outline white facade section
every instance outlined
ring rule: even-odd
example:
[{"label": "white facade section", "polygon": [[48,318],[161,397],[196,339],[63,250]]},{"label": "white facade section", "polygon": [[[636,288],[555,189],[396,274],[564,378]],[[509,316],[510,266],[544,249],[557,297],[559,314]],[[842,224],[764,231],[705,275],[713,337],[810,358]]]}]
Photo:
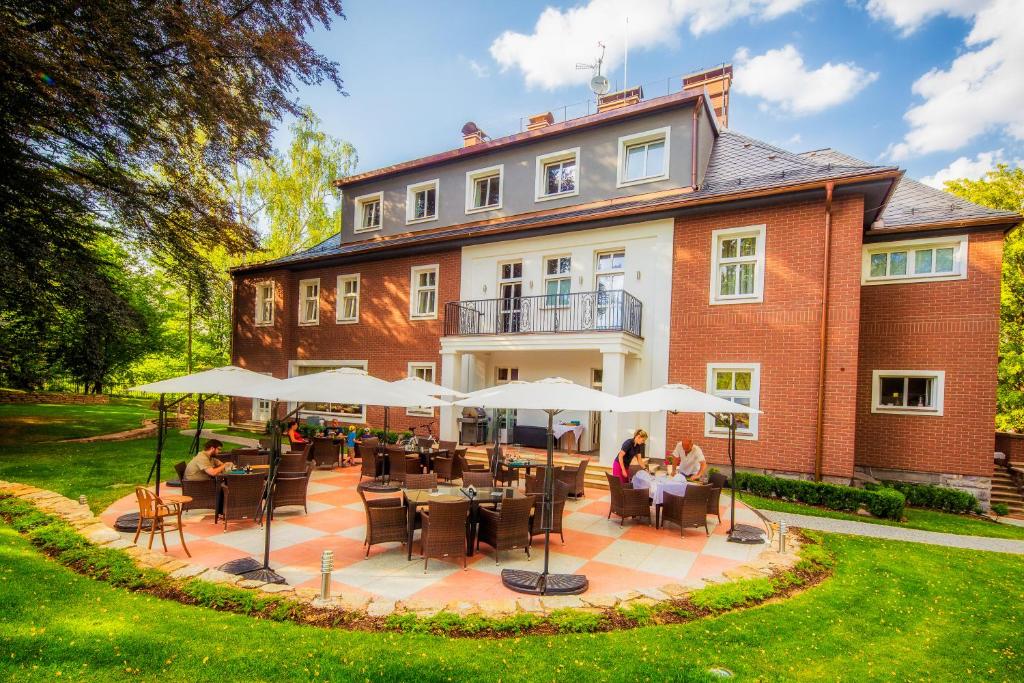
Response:
[{"label": "white facade section", "polygon": [[[441,338],[442,355],[441,384],[464,392],[494,385],[495,367],[518,367],[520,380],[530,381],[556,375],[590,387],[596,369],[600,371],[605,392],[623,395],[656,387],[668,382],[669,323],[672,284],[673,220],[667,219],[464,247],[461,253],[461,300],[496,299],[501,296],[499,284],[501,264],[522,261],[522,297],[545,295],[545,261],[553,255],[571,257],[571,294],[598,290],[598,255],[623,251],[622,289],[638,299],[643,306],[641,338],[615,330],[450,336]],[[647,452],[660,458],[666,449],[664,414],[595,414],[570,410],[556,416],[556,422],[579,420],[584,428],[579,450],[590,450],[600,441],[600,463],[610,466],[622,442],[637,428],[645,428],[651,436]],[[547,415],[539,410],[517,411],[517,425],[545,427]],[[442,410],[441,435],[455,436],[454,411]]]}]

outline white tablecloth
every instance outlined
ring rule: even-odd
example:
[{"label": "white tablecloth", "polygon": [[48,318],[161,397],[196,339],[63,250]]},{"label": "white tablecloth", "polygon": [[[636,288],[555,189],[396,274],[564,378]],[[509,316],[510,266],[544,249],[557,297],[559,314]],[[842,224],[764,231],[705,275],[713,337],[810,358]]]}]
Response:
[{"label": "white tablecloth", "polygon": [[634,488],[646,488],[650,490],[650,495],[655,505],[663,504],[664,493],[669,492],[675,495],[684,496],[687,483],[685,479],[681,480],[674,478],[670,478],[664,475],[658,476],[653,475],[645,470],[641,470],[634,475],[632,482]]},{"label": "white tablecloth", "polygon": [[566,434],[570,432],[574,433],[576,441],[578,442],[585,428],[581,425],[557,424],[559,425],[553,425],[552,432],[556,440],[559,439]]}]

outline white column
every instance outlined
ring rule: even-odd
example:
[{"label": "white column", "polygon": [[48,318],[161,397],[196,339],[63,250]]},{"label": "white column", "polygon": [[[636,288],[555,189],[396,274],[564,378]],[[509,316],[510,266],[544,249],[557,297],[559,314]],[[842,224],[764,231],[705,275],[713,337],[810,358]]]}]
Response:
[{"label": "white column", "polygon": [[[600,449],[600,465],[611,466],[622,442],[626,438],[621,431],[620,426],[622,413],[604,413],[601,420]],[[603,391],[618,396],[623,395],[625,386],[625,376],[626,356],[625,352],[602,352],[602,387]]]},{"label": "white column", "polygon": [[[459,354],[455,352],[441,352],[441,378],[439,383],[444,387],[456,390],[461,390],[462,383],[461,376],[461,364]],[[458,441],[458,427],[457,418],[460,413],[460,409],[450,406],[440,408],[440,434],[442,440]]]}]

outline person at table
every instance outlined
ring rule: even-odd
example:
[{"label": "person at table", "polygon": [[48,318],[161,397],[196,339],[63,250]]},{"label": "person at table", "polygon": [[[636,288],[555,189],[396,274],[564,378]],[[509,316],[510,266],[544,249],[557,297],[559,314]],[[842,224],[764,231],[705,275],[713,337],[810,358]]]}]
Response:
[{"label": "person at table", "polygon": [[223,462],[217,457],[220,453],[223,445],[219,440],[211,439],[204,443],[203,448],[187,465],[185,471],[185,479],[191,481],[209,480],[233,466],[231,462]]},{"label": "person at table", "polygon": [[643,429],[637,429],[632,437],[624,441],[616,458],[613,465],[613,476],[617,477],[624,483],[629,483],[629,469],[634,460],[642,467],[646,466],[645,453],[645,445],[648,435]]},{"label": "person at table", "polygon": [[308,442],[306,440],[299,431],[299,425],[297,420],[292,420],[289,424],[287,432],[287,436],[291,445],[293,446],[298,445],[303,445]]},{"label": "person at table", "polygon": [[355,465],[354,461],[356,441],[358,434],[354,426],[349,426],[347,434],[345,438],[345,448],[346,456],[343,465]]},{"label": "person at table", "polygon": [[689,438],[684,438],[681,442],[677,443],[673,455],[673,460],[678,472],[682,473],[685,478],[691,481],[699,481],[705,473],[707,468],[706,460],[701,448]]}]

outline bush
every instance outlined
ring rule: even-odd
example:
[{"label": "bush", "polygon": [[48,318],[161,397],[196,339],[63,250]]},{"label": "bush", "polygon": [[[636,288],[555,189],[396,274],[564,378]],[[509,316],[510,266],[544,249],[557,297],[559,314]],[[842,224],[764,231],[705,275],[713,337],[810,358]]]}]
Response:
[{"label": "bush", "polygon": [[879,485],[869,485],[865,488],[876,490],[883,488],[893,489],[903,494],[906,500],[906,504],[914,507],[934,509],[954,513],[968,513],[974,511],[977,507],[977,500],[968,492],[946,487],[897,481],[884,481]]},{"label": "bush", "polygon": [[735,487],[762,497],[776,497],[840,511],[855,511],[862,505],[874,515],[897,520],[902,517],[905,500],[903,494],[893,489],[878,488],[874,490],[862,489],[834,484],[776,477],[751,473],[737,472],[735,479]]},{"label": "bush", "polygon": [[999,516],[1005,516],[1009,514],[1009,506],[1005,503],[993,503],[991,506],[992,511]]}]

